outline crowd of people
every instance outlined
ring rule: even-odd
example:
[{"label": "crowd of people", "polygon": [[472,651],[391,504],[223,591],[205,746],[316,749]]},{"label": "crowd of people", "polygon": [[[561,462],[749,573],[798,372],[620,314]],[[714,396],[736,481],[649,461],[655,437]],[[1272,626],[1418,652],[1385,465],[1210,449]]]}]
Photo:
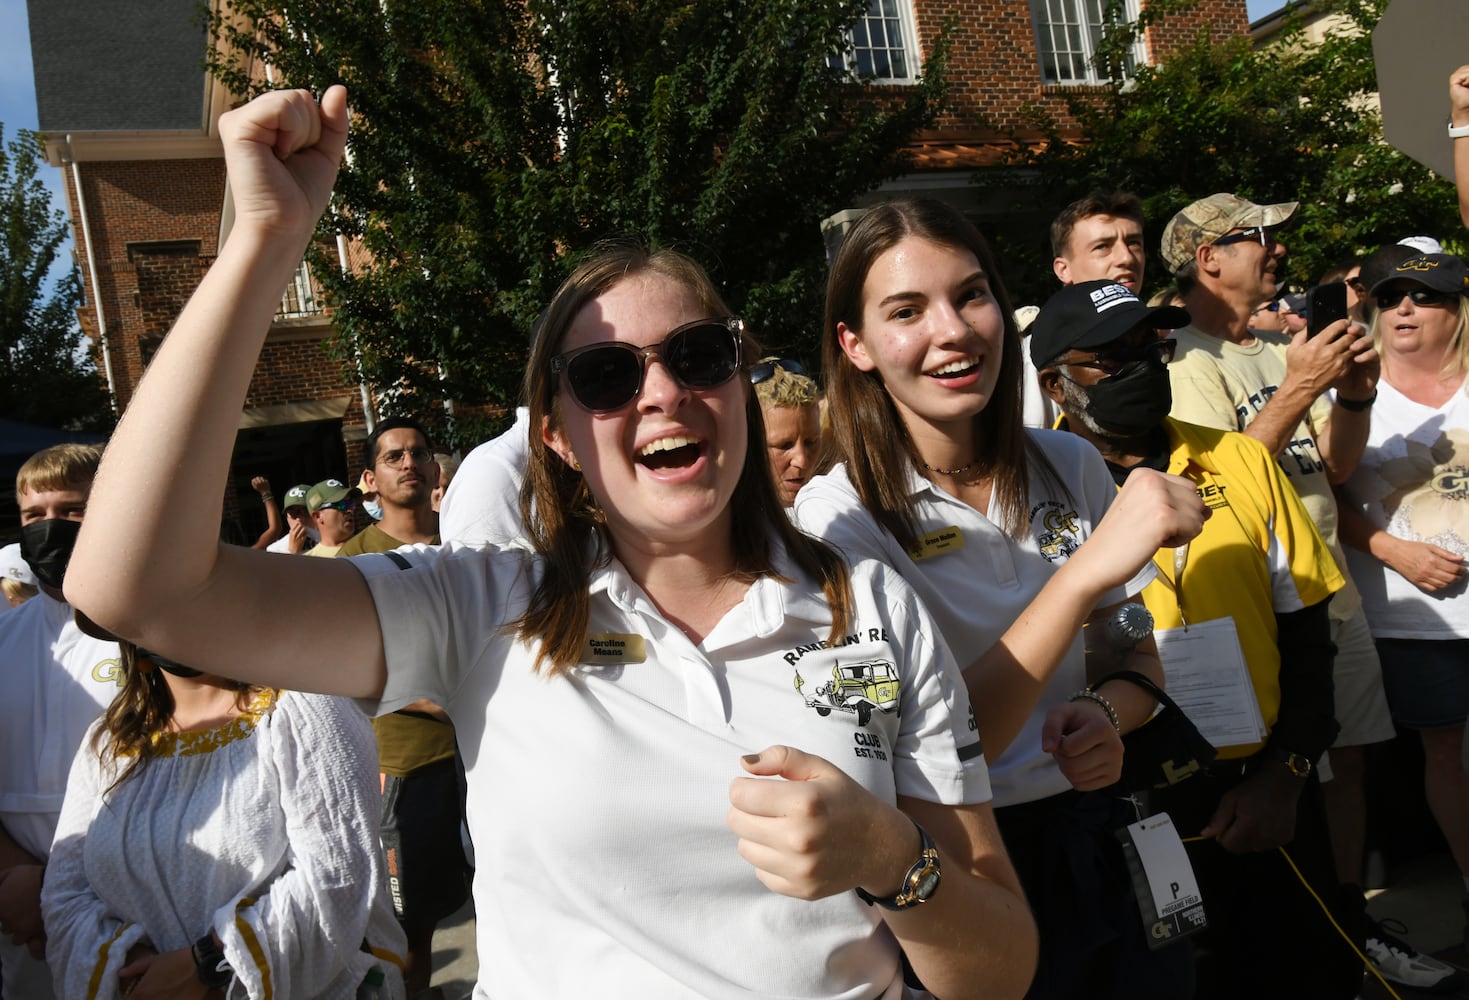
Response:
[{"label": "crowd of people", "polygon": [[[237,224],[152,364],[106,449],[62,444],[20,469],[21,543],[0,553],[0,652],[12,682],[0,708],[0,989],[2,997],[429,997],[434,928],[473,896],[481,996],[1233,998],[1356,998],[1365,965],[1405,987],[1455,989],[1460,974],[1368,920],[1363,892],[1368,748],[1411,730],[1423,742],[1425,796],[1469,890],[1469,784],[1465,493],[1469,493],[1469,266],[1421,236],[1342,263],[1301,295],[1284,288],[1283,265],[1295,206],[1211,193],[1180,210],[1158,234],[1171,285],[1144,299],[1148,236],[1136,196],[1099,192],[1068,206],[1050,229],[1060,289],[1039,307],[1013,308],[993,249],[964,215],[937,200],[875,205],[845,235],[828,277],[819,378],[799,360],[769,354],[688,255],[621,242],[589,250],[537,320],[515,424],[456,463],[407,417],[376,422],[350,475],[274,490],[254,477],[268,527],[254,543],[220,526],[223,494],[241,406],[276,303],[327,201],[347,136],[345,91],[268,93],[220,119]],[[1453,132],[1465,220],[1469,227],[1469,145]],[[1469,124],[1469,66],[1450,82],[1455,118]]]}]

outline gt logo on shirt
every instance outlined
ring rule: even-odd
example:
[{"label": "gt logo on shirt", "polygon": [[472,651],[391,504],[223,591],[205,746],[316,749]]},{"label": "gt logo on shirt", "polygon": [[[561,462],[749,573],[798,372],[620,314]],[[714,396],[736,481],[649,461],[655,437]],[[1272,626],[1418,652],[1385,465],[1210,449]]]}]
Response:
[{"label": "gt logo on shirt", "polygon": [[1048,500],[1035,505],[1030,512],[1031,524],[1042,529],[1036,532],[1037,545],[1041,555],[1050,562],[1054,563],[1068,558],[1080,545],[1080,526],[1077,512],[1073,509],[1068,510],[1056,501]]},{"label": "gt logo on shirt", "polygon": [[1469,472],[1460,467],[1446,467],[1435,472],[1430,482],[1431,489],[1437,494],[1458,498],[1462,498],[1469,494]]},{"label": "gt logo on shirt", "polygon": [[121,689],[125,679],[119,658],[110,658],[97,663],[92,670],[91,675],[93,680],[103,684],[112,683]]}]

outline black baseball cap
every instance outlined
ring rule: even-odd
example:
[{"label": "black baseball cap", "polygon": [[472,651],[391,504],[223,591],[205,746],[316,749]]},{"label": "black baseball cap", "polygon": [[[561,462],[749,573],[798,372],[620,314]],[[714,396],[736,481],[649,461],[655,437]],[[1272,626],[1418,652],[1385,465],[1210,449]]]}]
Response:
[{"label": "black baseball cap", "polygon": [[1030,328],[1030,352],[1033,363],[1039,369],[1069,350],[1102,346],[1119,338],[1135,327],[1143,325],[1158,329],[1175,329],[1189,324],[1192,320],[1186,310],[1176,306],[1149,307],[1125,286],[1112,280],[1094,280],[1064,287],[1046,302]]}]

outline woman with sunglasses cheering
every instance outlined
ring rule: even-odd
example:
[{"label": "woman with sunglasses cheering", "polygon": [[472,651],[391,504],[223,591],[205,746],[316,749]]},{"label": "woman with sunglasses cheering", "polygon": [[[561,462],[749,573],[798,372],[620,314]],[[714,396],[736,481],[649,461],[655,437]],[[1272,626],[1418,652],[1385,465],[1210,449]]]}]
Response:
[{"label": "woman with sunglasses cheering", "polygon": [[[1119,495],[1096,449],[1072,435],[1023,428],[1020,338],[990,250],[978,231],[953,208],[935,201],[903,201],[873,207],[846,236],[829,277],[823,353],[834,433],[842,464],[808,484],[796,502],[797,523],[856,557],[874,557],[899,569],[931,609],[964,671],[995,784],[996,816],[1040,926],[1042,959],[1031,997],[1188,997],[1193,959],[1187,947],[1149,952],[1114,830],[1137,818],[1111,795],[1087,794],[1118,782],[1122,756],[1120,736],[1148,719],[1154,702],[1139,689],[1115,681],[1090,691],[1088,683],[1124,664],[1162,683],[1162,670],[1150,636],[1125,658],[1100,647],[1091,664],[1083,654],[1082,625],[1104,622],[1152,577],[1151,560],[1160,545],[1178,544],[1196,535],[1207,512],[1189,482],[1149,470],[1137,471]],[[1152,362],[1129,358],[1129,370]]]},{"label": "woman with sunglasses cheering", "polygon": [[[899,949],[942,996],[1018,997],[1034,968],[1034,930],[992,820],[986,769],[957,668],[909,588],[885,566],[845,564],[832,550],[797,533],[782,511],[761,448],[759,410],[741,364],[749,340],[698,267],[680,254],[611,248],[584,261],[552,299],[532,350],[524,386],[533,430],[523,503],[534,549],[410,548],[348,560],[281,560],[220,547],[211,538],[219,511],[202,508],[156,518],[138,502],[157,467],[195,478],[202,495],[221,495],[239,413],[273,308],[326,203],[346,138],[346,91],[333,86],[317,105],[306,92],[270,92],[219,122],[237,213],[231,238],[178,320],[119,426],[97,479],[94,508],[118,507],[84,532],[68,574],[71,598],[95,620],[166,655],[250,681],[352,695],[382,713],[427,696],[453,717],[467,767],[480,967],[476,996],[903,997]],[[224,652],[250,641],[256,652],[246,669]]]},{"label": "woman with sunglasses cheering", "polygon": [[1454,255],[1430,254],[1406,259],[1370,290],[1375,306],[1373,337],[1382,362],[1367,444],[1357,470],[1339,491],[1341,533],[1382,664],[1382,677],[1392,715],[1398,727],[1418,730],[1424,750],[1426,798],[1462,873],[1469,878],[1469,780],[1460,759],[1469,711],[1469,597],[1466,593],[1466,558],[1469,554],[1469,398],[1465,385],[1469,354],[1469,268]]}]

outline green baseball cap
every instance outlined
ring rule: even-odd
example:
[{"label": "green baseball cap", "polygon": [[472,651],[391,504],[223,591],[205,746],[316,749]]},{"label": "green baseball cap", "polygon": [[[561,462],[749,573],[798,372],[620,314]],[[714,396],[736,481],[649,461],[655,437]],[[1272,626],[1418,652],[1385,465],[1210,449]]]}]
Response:
[{"label": "green baseball cap", "polygon": [[316,484],[309,489],[306,502],[308,511],[314,513],[327,504],[338,502],[350,496],[357,496],[357,491],[334,479],[329,479]]},{"label": "green baseball cap", "polygon": [[303,507],[307,506],[307,496],[312,484],[299,484],[290,488],[285,494],[282,509],[287,510],[298,506]]}]

